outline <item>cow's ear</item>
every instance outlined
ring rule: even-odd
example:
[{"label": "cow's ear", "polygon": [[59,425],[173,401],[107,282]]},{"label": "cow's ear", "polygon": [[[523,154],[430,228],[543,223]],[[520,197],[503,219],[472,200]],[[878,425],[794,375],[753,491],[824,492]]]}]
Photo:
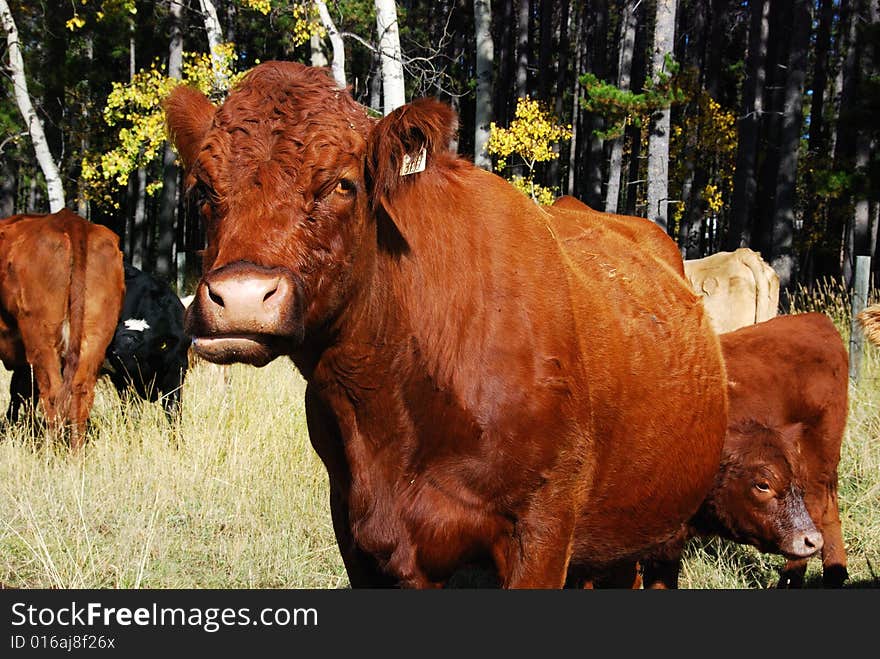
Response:
[{"label": "cow's ear", "polygon": [[392,199],[398,188],[418,179],[420,173],[431,166],[434,159],[440,154],[450,151],[451,144],[457,133],[458,121],[455,111],[447,105],[431,98],[422,98],[398,108],[375,124],[368,138],[366,166],[368,184],[373,205],[385,204]]},{"label": "cow's ear", "polygon": [[800,422],[783,424],[779,429],[779,435],[786,443],[790,447],[799,453],[801,440],[806,426]]},{"label": "cow's ear", "polygon": [[216,108],[205,95],[196,89],[186,86],[178,86],[173,90],[164,103],[167,131],[170,139],[175,146],[180,156],[185,169],[189,169],[196,157],[206,134],[212,123]]}]

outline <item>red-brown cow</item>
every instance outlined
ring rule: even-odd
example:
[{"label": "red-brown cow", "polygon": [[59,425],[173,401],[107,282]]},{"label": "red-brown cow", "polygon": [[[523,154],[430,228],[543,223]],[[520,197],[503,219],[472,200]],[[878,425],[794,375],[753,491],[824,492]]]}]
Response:
[{"label": "red-brown cow", "polygon": [[48,215],[15,215],[0,221],[0,358],[6,368],[12,370],[11,401],[6,418],[16,422],[23,401],[40,397],[49,429],[54,432],[67,425],[70,429],[71,448],[75,450],[83,443],[86,424],[93,401],[95,383],[117,324],[124,294],[123,257],[118,247],[119,237],[108,228],[88,222],[67,209]]},{"label": "red-brown cow", "polygon": [[560,209],[583,212],[590,220],[604,222],[631,240],[640,248],[652,254],[662,262],[667,264],[681,276],[685,277],[684,264],[682,256],[674,240],[657,224],[645,218],[608,213],[597,211],[575,197],[568,195],[563,195],[555,200],[551,207],[553,211]]},{"label": "red-brown cow", "polygon": [[211,361],[261,364],[288,354],[307,380],[306,408],[310,439],[329,471],[334,528],[351,585],[440,586],[458,567],[479,562],[493,563],[505,587],[562,587],[568,569],[589,571],[663,546],[680,533],[705,496],[717,470],[727,413],[725,374],[718,341],[697,298],[682,279],[606,227],[546,212],[498,177],[456,157],[448,148],[458,122],[451,108],[431,100],[416,100],[375,123],[324,70],[273,61],[254,68],[217,109],[201,93],[181,86],[172,93],[166,105],[168,125],[187,170],[187,184],[207,223],[206,269],[186,318],[197,352]]},{"label": "red-brown cow", "polygon": [[[848,355],[840,335],[827,316],[817,313],[777,317],[720,336],[729,380],[730,427],[725,441],[721,466],[712,491],[692,521],[691,535],[706,536],[717,535],[737,542],[754,545],[763,552],[784,554],[788,559],[779,582],[780,587],[801,587],[808,558],[821,549],[824,586],[840,587],[847,577],[846,558],[838,506],[838,463],[847,414],[848,378]],[[670,561],[646,563],[644,573],[646,587],[676,587],[679,561],[676,556]]]}]

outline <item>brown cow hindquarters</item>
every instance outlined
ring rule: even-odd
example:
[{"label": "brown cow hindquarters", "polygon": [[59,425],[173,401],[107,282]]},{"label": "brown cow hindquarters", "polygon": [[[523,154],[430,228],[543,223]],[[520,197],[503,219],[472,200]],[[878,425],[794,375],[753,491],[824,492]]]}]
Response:
[{"label": "brown cow hindquarters", "polygon": [[[88,259],[85,265],[84,284],[87,294],[83,311],[83,333],[79,348],[79,357],[76,370],[72,378],[71,405],[70,417],[77,435],[82,437],[93,404],[96,384],[108,345],[112,341],[119,313],[112,314],[113,309],[121,310],[124,293],[124,276],[117,246],[118,238],[109,230],[97,225],[91,225],[88,239]],[[113,322],[108,322],[108,309],[111,310],[109,317]]]},{"label": "brown cow hindquarters", "polygon": [[4,272],[0,294],[4,318],[0,332],[0,349],[5,366],[13,371],[11,386],[12,397],[6,418],[15,422],[22,405],[39,397],[50,434],[55,435],[69,427],[71,446],[74,450],[83,443],[86,422],[92,405],[96,378],[117,322],[124,292],[122,255],[118,248],[118,236],[107,228],[93,224],[66,209],[47,215],[14,216],[0,222],[0,261]]}]

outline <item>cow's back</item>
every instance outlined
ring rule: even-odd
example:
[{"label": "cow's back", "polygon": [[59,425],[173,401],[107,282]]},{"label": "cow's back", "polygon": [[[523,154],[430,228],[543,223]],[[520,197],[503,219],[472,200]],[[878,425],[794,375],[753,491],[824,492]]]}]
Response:
[{"label": "cow's back", "polygon": [[6,313],[0,316],[0,321],[3,325],[0,354],[6,367],[11,370],[28,360],[21,339],[20,318],[32,318],[43,324],[44,329],[38,345],[31,345],[31,352],[59,351],[67,340],[69,326],[67,322],[71,275],[72,243],[64,227],[44,220],[42,216],[18,215],[5,219],[0,226],[0,267],[2,271],[0,282],[0,300]]},{"label": "cow's back", "polygon": [[571,211],[583,213],[590,221],[602,223],[614,229],[630,240],[639,248],[651,254],[662,263],[668,265],[680,276],[685,277],[684,263],[678,247],[669,235],[657,224],[645,218],[597,211],[572,196],[565,195],[555,200],[551,208],[554,212],[563,211]]},{"label": "cow's back", "polygon": [[[121,308],[124,285],[118,235],[105,227],[93,224],[66,209],[47,215],[18,215],[0,222],[0,267],[3,273],[0,283],[0,299],[4,312],[2,358],[7,368],[16,371],[31,366],[50,427],[69,422],[73,431],[71,442],[74,449],[81,444],[94,393],[95,382]],[[12,390],[13,399],[25,394]]]}]

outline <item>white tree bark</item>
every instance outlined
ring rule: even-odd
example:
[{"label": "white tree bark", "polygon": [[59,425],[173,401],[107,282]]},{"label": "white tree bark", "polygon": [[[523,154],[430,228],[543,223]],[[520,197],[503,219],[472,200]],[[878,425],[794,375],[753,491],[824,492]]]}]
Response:
[{"label": "white tree bark", "polygon": [[491,0],[474,0],[475,33],[476,41],[476,70],[477,76],[475,126],[474,162],[477,166],[492,172],[492,161],[486,150],[486,145],[489,139],[489,125],[492,119],[493,109],[492,99],[493,95],[493,70],[494,48],[491,30],[492,11],[491,6]]},{"label": "white tree bark", "polygon": [[333,53],[333,59],[331,67],[332,72],[335,80],[341,89],[347,86],[345,70],[345,58],[344,43],[342,38],[337,29],[324,0],[314,0],[314,4],[317,6],[321,20],[330,41]]},{"label": "white tree bark", "polygon": [[382,66],[384,113],[386,115],[405,103],[405,94],[403,70],[396,6],[394,0],[375,0],[376,15]]},{"label": "white tree bark", "polygon": [[[630,0],[625,4],[622,30],[623,36],[620,46],[618,65],[618,87],[622,90],[629,90],[637,20],[635,12],[641,0]],[[611,213],[617,213],[618,209],[625,135],[622,135],[611,142],[611,148],[608,183],[606,191],[605,211]]]},{"label": "white tree bark", "polygon": [[314,67],[325,67],[329,65],[329,63],[324,52],[322,39],[318,33],[313,33],[310,37],[310,65]]},{"label": "white tree bark", "polygon": [[61,177],[48,145],[42,125],[30,100],[27,84],[17,28],[8,4],[6,0],[0,0],[0,15],[7,38],[9,59],[9,64],[12,74],[14,93],[18,107],[30,134],[36,157],[46,180],[50,212],[54,213],[65,207],[65,199]]},{"label": "white tree bark", "polygon": [[[670,111],[668,107],[656,114],[649,136],[647,183],[647,217],[665,229],[668,224],[668,174],[670,123]],[[673,53],[676,8],[677,0],[657,0],[656,16],[652,55],[652,70],[655,81],[663,69],[666,55]]]},{"label": "white tree bark", "polygon": [[219,47],[223,41],[222,29],[219,20],[215,6],[211,0],[199,0],[200,10],[202,14],[204,22],[211,54],[212,66],[214,74],[214,86],[216,91],[222,91],[226,89],[227,85],[227,78],[224,74],[221,67],[222,63],[219,53]]}]

